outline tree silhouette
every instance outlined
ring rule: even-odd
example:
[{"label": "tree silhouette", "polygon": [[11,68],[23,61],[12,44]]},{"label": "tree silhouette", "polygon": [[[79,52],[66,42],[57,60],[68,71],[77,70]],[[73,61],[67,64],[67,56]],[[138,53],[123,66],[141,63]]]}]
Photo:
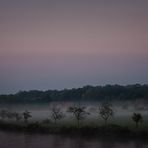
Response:
[{"label": "tree silhouette", "polygon": [[139,113],[133,113],[132,118],[132,119],[136,124],[137,129],[139,127],[139,123],[142,123],[143,122],[143,118],[141,114]]},{"label": "tree silhouette", "polygon": [[21,114],[20,114],[16,112],[12,113],[13,117],[13,118],[17,119],[16,120],[16,121],[20,121],[22,118]]},{"label": "tree silhouette", "polygon": [[23,112],[23,114],[24,122],[27,123],[29,118],[31,118],[32,117],[30,112],[26,110],[26,111]]},{"label": "tree silhouette", "polygon": [[113,112],[112,105],[108,103],[102,103],[100,107],[99,108],[99,113],[101,117],[102,117],[105,122],[105,128],[107,126],[107,122],[109,118],[113,116]]},{"label": "tree silhouette", "polygon": [[61,108],[57,107],[52,107],[51,110],[51,116],[52,120],[54,120],[55,125],[57,125],[57,121],[62,119],[62,117],[63,119],[65,115],[64,114],[61,110]]},{"label": "tree silhouette", "polygon": [[73,115],[77,121],[77,125],[79,129],[80,125],[80,121],[84,119],[85,119],[86,115],[90,114],[88,112],[87,113],[85,109],[87,109],[85,107],[75,106],[72,107],[69,107],[67,111],[73,114]]},{"label": "tree silhouette", "polygon": [[8,111],[4,109],[0,111],[0,116],[2,120],[5,120],[8,116]]}]

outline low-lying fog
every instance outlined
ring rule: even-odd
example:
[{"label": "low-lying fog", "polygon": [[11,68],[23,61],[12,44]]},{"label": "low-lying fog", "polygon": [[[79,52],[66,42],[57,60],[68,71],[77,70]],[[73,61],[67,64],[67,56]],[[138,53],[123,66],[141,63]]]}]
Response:
[{"label": "low-lying fog", "polygon": [[[51,108],[56,107],[62,108],[61,109],[66,116],[65,117],[63,120],[65,120],[69,118],[69,117],[73,115],[67,112],[68,107],[75,105],[85,106],[86,107],[86,111],[90,113],[90,115],[88,115],[86,119],[88,120],[91,119],[99,119],[99,107],[100,103],[98,102],[58,102],[50,102],[52,103],[42,104],[16,104],[18,105],[10,104],[0,105],[0,110],[4,109],[7,110],[14,112],[18,112],[20,113],[26,110],[30,112],[31,112],[32,117],[33,118],[29,120],[39,120],[50,119],[50,112]],[[148,104],[146,103],[140,102],[136,101],[138,102],[134,102],[134,104],[131,102],[118,102],[110,103],[112,104],[112,108],[114,112],[114,115],[111,121],[114,122],[118,119],[118,120],[126,118],[128,123],[128,121],[130,121],[132,113],[135,112],[141,113],[145,120],[146,119],[147,121],[148,117]],[[71,119],[73,118],[72,116]]]}]

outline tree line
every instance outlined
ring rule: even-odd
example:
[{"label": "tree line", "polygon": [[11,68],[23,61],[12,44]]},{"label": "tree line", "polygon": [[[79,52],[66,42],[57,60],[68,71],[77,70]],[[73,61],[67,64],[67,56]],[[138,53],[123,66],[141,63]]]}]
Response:
[{"label": "tree line", "polygon": [[23,120],[26,124],[28,121],[28,119],[32,117],[31,114],[31,112],[27,111],[27,110],[22,113],[8,111],[8,110],[3,109],[1,110],[0,111],[0,117],[2,121],[5,121],[7,119],[15,119],[17,122]]},{"label": "tree line", "polygon": [[[29,117],[30,118],[32,118],[31,112],[27,111],[27,110],[21,113],[15,112],[11,112],[7,110],[0,110],[0,119],[1,121],[5,121],[7,119],[15,119],[16,122],[23,121],[24,121],[24,123],[28,124]],[[79,128],[81,123],[88,115],[93,114],[86,110],[86,107],[78,105],[74,105],[67,108],[66,112],[70,113],[75,118],[78,129]],[[104,121],[104,125],[106,128],[108,124],[108,120],[113,117],[114,113],[114,111],[111,104],[107,102],[103,102],[98,108],[97,114],[98,112],[98,117],[101,117]],[[50,123],[50,119],[52,120],[55,126],[57,126],[58,122],[59,121],[63,119],[66,115],[67,114],[63,112],[61,108],[57,106],[54,106],[50,108],[50,112],[49,116],[50,117],[42,121],[47,124]],[[141,113],[136,113],[134,112],[131,117],[131,118],[135,123],[137,129],[139,126],[143,121],[143,117]],[[71,116],[69,119],[71,120]]]},{"label": "tree line", "polygon": [[44,103],[54,101],[96,101],[113,100],[117,101],[128,100],[143,99],[147,100],[148,96],[148,85],[144,85],[136,84],[134,85],[129,85],[125,86],[117,85],[94,86],[85,86],[81,88],[77,88],[60,90],[52,90],[42,91],[36,90],[24,91],[20,91],[17,93],[16,94],[0,95],[0,103]]},{"label": "tree line", "polygon": [[[77,126],[79,129],[80,125],[81,121],[82,121],[89,115],[93,113],[88,112],[86,109],[86,107],[77,105],[78,106],[72,106],[67,109],[67,112],[71,113],[77,122]],[[114,111],[112,107],[112,104],[111,104],[107,102],[103,102],[98,108],[98,117],[100,116],[104,121],[104,126],[107,127],[108,121],[109,119],[113,117],[114,113]],[[57,121],[58,121],[64,118],[65,116],[65,115],[60,108],[55,106],[51,110],[51,118],[54,122],[56,126],[57,125]],[[135,111],[131,116],[131,118],[135,123],[137,129],[142,122],[143,124],[143,117],[141,113],[135,113]]]}]

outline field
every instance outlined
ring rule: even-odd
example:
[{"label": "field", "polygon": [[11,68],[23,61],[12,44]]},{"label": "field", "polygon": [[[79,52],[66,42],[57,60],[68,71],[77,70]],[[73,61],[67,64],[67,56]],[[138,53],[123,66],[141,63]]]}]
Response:
[{"label": "field", "polygon": [[[58,107],[64,115],[64,116],[61,120],[57,121],[57,125],[60,126],[76,126],[77,123],[75,118],[72,113],[67,112],[68,108],[71,106],[85,106],[85,111],[90,114],[86,115],[84,119],[80,121],[80,125],[83,126],[91,126],[95,127],[104,125],[104,121],[101,117],[99,113],[99,109],[100,103],[96,102],[69,102],[53,102],[49,104],[24,104],[26,105],[19,104],[15,105],[11,104],[7,104],[3,105],[0,106],[1,110],[7,110],[10,112],[17,112],[21,114],[26,110],[30,112],[31,118],[28,119],[28,122],[31,123],[37,122],[42,123],[47,122],[54,125],[54,121],[52,117],[51,118],[52,113],[52,109]],[[118,125],[124,127],[135,128],[135,123],[132,119],[132,116],[134,112],[136,113],[140,113],[141,114],[143,118],[143,122],[140,124],[140,128],[143,129],[148,129],[148,114],[147,105],[146,105],[139,109],[136,105],[132,105],[128,102],[123,104],[122,102],[118,103],[112,103],[113,116],[108,118],[108,124],[113,125]],[[8,122],[14,122],[16,121],[12,118],[8,119],[6,117],[5,121]],[[23,119],[19,121],[19,122],[23,122]]]}]

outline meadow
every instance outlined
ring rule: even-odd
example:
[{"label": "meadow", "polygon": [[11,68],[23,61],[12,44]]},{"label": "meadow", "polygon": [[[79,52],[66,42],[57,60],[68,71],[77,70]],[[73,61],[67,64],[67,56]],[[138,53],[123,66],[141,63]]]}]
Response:
[{"label": "meadow", "polygon": [[[19,131],[37,133],[35,132],[54,134],[76,134],[88,136],[91,135],[101,136],[106,135],[118,136],[133,137],[136,135],[143,138],[148,136],[148,112],[146,103],[142,108],[140,104],[138,105],[133,105],[129,102],[123,104],[123,102],[116,102],[112,103],[111,108],[113,112],[113,115],[108,117],[107,124],[106,126],[104,120],[101,116],[99,110],[99,106],[102,104],[98,102],[52,102],[48,104],[20,104],[16,105],[10,104],[0,105],[1,109],[0,112],[6,111],[11,114],[16,113],[20,115],[20,119],[17,119],[16,116],[12,117],[10,116],[2,117],[2,114],[0,114],[1,118],[0,123],[0,130],[6,130],[10,131],[12,130]],[[82,114],[82,118],[80,118],[78,126],[77,118],[74,115],[74,114],[68,111],[68,109],[73,106],[76,106],[82,108],[84,107],[86,114]],[[133,113],[140,113],[142,117],[142,122],[140,122],[138,128],[137,128],[135,123],[132,118]],[[53,118],[53,110],[57,111],[57,108],[62,117],[57,119]],[[23,112],[28,112],[29,116],[26,122],[23,116]]]}]

